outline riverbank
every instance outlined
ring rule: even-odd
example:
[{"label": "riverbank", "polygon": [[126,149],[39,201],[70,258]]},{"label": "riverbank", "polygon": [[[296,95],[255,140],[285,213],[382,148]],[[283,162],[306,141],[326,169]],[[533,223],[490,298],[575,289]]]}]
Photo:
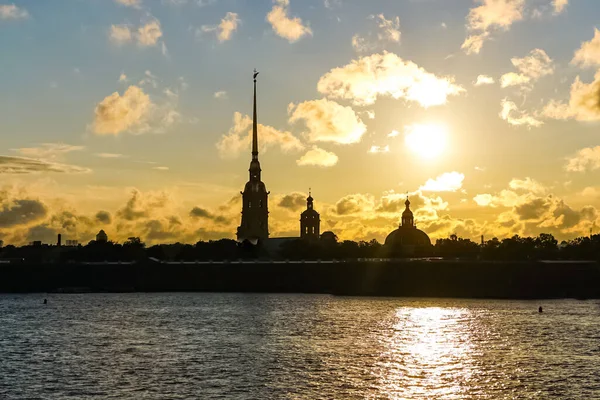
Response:
[{"label": "riverbank", "polygon": [[600,298],[600,265],[595,262],[496,262],[441,260],[415,260],[328,262],[237,262],[215,263],[162,263],[149,260],[141,263],[35,264],[7,264],[0,266],[0,292],[10,293],[29,292],[232,292],[311,293],[358,296],[441,297],[523,299],[546,298],[576,298],[581,299]]}]

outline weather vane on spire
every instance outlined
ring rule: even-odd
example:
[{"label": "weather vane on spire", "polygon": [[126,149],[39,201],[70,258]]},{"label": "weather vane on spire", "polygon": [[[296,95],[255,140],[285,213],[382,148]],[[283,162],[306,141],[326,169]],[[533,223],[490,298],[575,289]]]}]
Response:
[{"label": "weather vane on spire", "polygon": [[256,69],[255,67],[254,71],[254,75],[253,76],[255,82],[256,80],[256,79],[259,73]]}]

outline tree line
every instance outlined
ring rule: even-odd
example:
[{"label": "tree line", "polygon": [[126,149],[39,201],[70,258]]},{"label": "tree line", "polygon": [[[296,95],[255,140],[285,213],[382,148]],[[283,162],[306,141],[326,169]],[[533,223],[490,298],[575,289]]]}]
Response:
[{"label": "tree line", "polygon": [[550,234],[541,234],[536,237],[522,237],[517,235],[501,240],[496,238],[480,243],[453,235],[448,238],[437,240],[433,246],[414,248],[389,249],[374,239],[370,241],[338,241],[336,236],[325,237],[317,241],[307,241],[299,239],[284,241],[278,246],[256,246],[227,239],[212,241],[200,241],[195,244],[163,244],[148,246],[138,237],[132,237],[122,243],[92,241],[84,246],[64,247],[45,245],[15,247],[11,245],[0,248],[0,260],[35,262],[100,262],[137,261],[151,258],[163,261],[214,261],[244,259],[317,260],[376,258],[420,257],[464,258],[502,261],[552,259],[579,260],[600,260],[600,235],[578,238],[560,243]]}]

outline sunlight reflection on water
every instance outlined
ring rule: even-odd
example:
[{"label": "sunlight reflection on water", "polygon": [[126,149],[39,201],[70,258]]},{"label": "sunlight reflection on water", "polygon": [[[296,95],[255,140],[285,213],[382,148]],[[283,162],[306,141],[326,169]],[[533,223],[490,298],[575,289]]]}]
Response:
[{"label": "sunlight reflection on water", "polygon": [[471,375],[476,372],[470,362],[469,354],[472,348],[470,326],[461,323],[468,320],[468,310],[433,307],[421,308],[402,307],[396,311],[390,335],[384,339],[385,350],[380,357],[380,364],[375,372],[381,384],[379,396],[392,399],[401,399],[418,397],[429,398],[443,397],[448,399],[461,398],[463,382],[468,381]]}]

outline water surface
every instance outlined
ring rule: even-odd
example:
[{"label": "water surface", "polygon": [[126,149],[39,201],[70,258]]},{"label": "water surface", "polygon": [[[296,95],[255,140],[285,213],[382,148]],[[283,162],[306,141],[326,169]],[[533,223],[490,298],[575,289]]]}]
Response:
[{"label": "water surface", "polygon": [[[348,298],[314,295],[207,294],[181,294],[0,295],[0,399],[178,399],[182,398],[233,399],[578,399],[600,398],[600,303],[596,301],[516,301]],[[544,308],[542,315],[536,311],[540,303]]]}]

